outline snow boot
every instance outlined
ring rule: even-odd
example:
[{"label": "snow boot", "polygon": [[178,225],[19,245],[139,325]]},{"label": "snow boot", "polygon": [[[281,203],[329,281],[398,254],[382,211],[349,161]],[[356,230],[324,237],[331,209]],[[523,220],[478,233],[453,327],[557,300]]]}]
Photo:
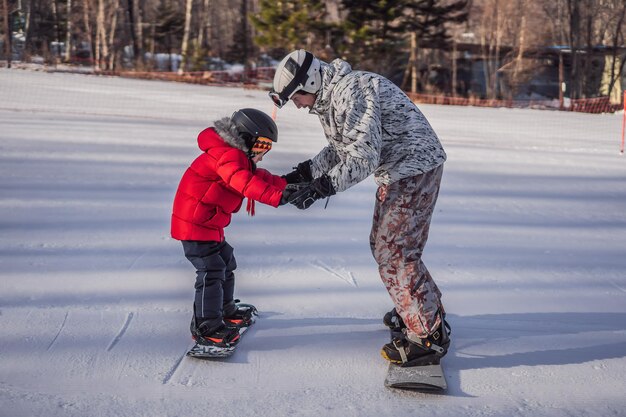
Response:
[{"label": "snow boot", "polygon": [[240,336],[238,327],[225,323],[221,318],[204,320],[200,318],[196,321],[195,315],[192,319],[190,328],[192,335],[192,337],[198,345],[211,346],[219,348],[234,348],[239,341]]},{"label": "snow boot", "polygon": [[382,347],[381,354],[386,360],[404,367],[439,364],[441,359],[447,352],[450,342],[451,329],[449,325],[442,314],[440,327],[426,338],[421,338],[416,340],[410,339],[406,336],[406,328],[403,332],[401,336],[394,336],[391,342]]},{"label": "snow boot", "polygon": [[402,336],[402,330],[406,328],[406,326],[403,321],[401,317],[397,314],[396,308],[394,308],[385,314],[383,318],[383,323],[391,330],[392,337],[398,337]]},{"label": "snow boot", "polygon": [[248,327],[254,323],[258,314],[256,307],[250,304],[240,303],[240,300],[236,299],[227,303],[223,307],[224,322],[229,325],[240,327]]}]

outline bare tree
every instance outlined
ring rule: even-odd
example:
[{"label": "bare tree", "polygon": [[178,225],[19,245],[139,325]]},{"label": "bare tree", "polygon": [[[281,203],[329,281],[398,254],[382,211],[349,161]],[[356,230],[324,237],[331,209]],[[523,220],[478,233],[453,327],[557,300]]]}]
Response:
[{"label": "bare tree", "polygon": [[115,58],[116,52],[113,47],[117,25],[117,18],[119,6],[119,0],[98,0],[98,10],[96,26],[96,57],[97,67],[101,70],[113,70],[115,66]]},{"label": "bare tree", "polygon": [[480,22],[480,39],[483,56],[487,59],[483,59],[483,68],[485,80],[485,88],[487,98],[496,99],[497,91],[497,71],[499,67],[504,25],[504,15],[500,6],[500,0],[489,0],[484,3],[484,9],[482,10]]},{"label": "bare tree", "polygon": [[[410,55],[407,70],[411,68],[411,92],[417,92],[418,66],[417,57],[420,47],[426,47],[438,50],[449,48],[451,37],[448,30],[450,25],[463,23],[467,21],[470,1],[466,0],[443,1],[423,0],[406,0],[400,4],[403,18],[398,30],[410,32]],[[427,76],[424,83],[427,88],[432,88]],[[405,70],[403,84],[405,83],[408,72]]]},{"label": "bare tree", "polygon": [[57,0],[52,0],[51,3],[53,18],[54,31],[53,29],[55,44],[55,50],[53,54],[53,58],[55,63],[57,62],[57,58],[59,57],[61,52],[60,47],[60,40],[61,38],[60,33],[60,29],[58,13],[58,7]]},{"label": "bare tree", "polygon": [[532,72],[543,65],[539,60],[529,59],[529,52],[545,45],[546,39],[550,37],[545,28],[558,32],[559,29],[547,21],[548,13],[543,12],[542,3],[538,0],[475,0],[467,30],[476,34],[481,46],[482,63],[485,83],[485,97],[492,99],[502,96],[512,98],[520,92],[520,88],[531,78]]},{"label": "bare tree", "polygon": [[515,64],[513,68],[511,80],[512,85],[516,87],[518,84],[518,78],[523,69],[524,55],[526,47],[526,28],[527,24],[526,7],[526,0],[518,0],[517,2],[518,10],[521,16],[520,19],[520,27],[518,32],[519,34],[518,39],[517,52],[515,60]]},{"label": "bare tree", "polygon": [[194,61],[198,61],[208,52],[208,44],[210,41],[210,23],[209,16],[210,0],[202,0],[202,5],[199,16],[198,28],[194,42]]},{"label": "bare tree", "polygon": [[133,62],[136,66],[138,60],[141,55],[141,53],[137,37],[137,31],[135,7],[135,2],[132,0],[127,0],[127,12],[129,27],[129,32],[131,40],[132,50],[132,54],[131,52]]},{"label": "bare tree", "polygon": [[202,0],[202,7],[200,13],[200,21],[199,28],[197,32],[196,41],[196,49],[204,49],[205,45],[205,42],[209,42],[209,27],[210,29],[209,14],[210,0]]},{"label": "bare tree", "polygon": [[[626,2],[619,0],[607,0],[605,18],[606,24],[602,26],[607,28],[607,34],[610,38],[610,44],[612,48],[610,70],[610,75],[607,94],[610,98],[614,96],[614,90],[619,77],[623,72],[626,61],[623,56],[620,63],[618,63],[619,59],[618,54],[618,48],[620,44],[624,45],[624,34],[626,18]],[[616,99],[621,99],[621,96]]]},{"label": "bare tree", "polygon": [[[93,40],[91,18],[90,13],[91,7],[93,0],[83,0],[83,24],[90,50],[90,59],[94,59],[95,55],[94,54],[94,44]],[[95,66],[95,60],[94,62],[94,68]]]},{"label": "bare tree", "polygon": [[144,40],[143,30],[144,24],[144,0],[134,0],[134,8],[136,20],[135,33],[137,45],[137,50],[135,51],[137,58],[135,62],[139,64],[142,68],[144,65],[144,47],[145,49]]},{"label": "bare tree", "polygon": [[568,39],[571,50],[571,61],[570,82],[571,86],[570,93],[570,98],[580,98],[582,91],[582,73],[581,75],[582,68],[580,56],[582,51],[581,17],[581,2],[586,2],[586,0],[566,0],[568,22],[569,24]]},{"label": "bare tree", "polygon": [[31,28],[32,4],[33,0],[22,0],[22,6],[24,10],[24,49],[25,57],[29,56],[31,52]]},{"label": "bare tree", "polygon": [[67,16],[66,25],[65,60],[67,62],[71,61],[72,39],[72,0],[67,0],[66,7],[67,8],[66,12]]},{"label": "bare tree", "polygon": [[[605,67],[610,67],[607,71],[609,78],[606,94],[612,91],[623,70],[618,49],[624,46],[624,31],[626,3],[622,0],[555,0],[541,4],[544,19],[544,23],[531,26],[532,30],[547,28],[547,34],[542,45],[561,45],[560,58],[563,62],[563,56],[569,57],[569,78],[563,73],[562,79],[570,78],[567,92],[571,98],[578,98],[598,94],[598,72],[593,68],[605,62]],[[598,46],[609,47],[610,55],[606,55]]]},{"label": "bare tree", "polygon": [[192,10],[193,4],[193,0],[186,0],[185,17],[184,29],[181,50],[182,61],[178,70],[178,73],[181,74],[185,71],[188,66],[189,57],[188,59],[189,42],[191,26]]},{"label": "bare tree", "polygon": [[499,70],[503,75],[507,73],[508,77],[502,77],[503,93],[508,93],[508,97],[512,98],[521,93],[521,89],[544,64],[539,60],[534,58],[536,50],[545,44],[546,34],[541,28],[545,26],[545,18],[541,12],[540,3],[535,0],[515,0],[506,3],[504,11],[505,19],[505,25],[504,43],[511,47],[511,51],[503,60],[504,65]]},{"label": "bare tree", "polygon": [[5,52],[7,59],[7,67],[11,69],[12,48],[11,38],[12,39],[10,20],[10,12],[9,7],[8,0],[3,0],[4,21],[5,43]]}]

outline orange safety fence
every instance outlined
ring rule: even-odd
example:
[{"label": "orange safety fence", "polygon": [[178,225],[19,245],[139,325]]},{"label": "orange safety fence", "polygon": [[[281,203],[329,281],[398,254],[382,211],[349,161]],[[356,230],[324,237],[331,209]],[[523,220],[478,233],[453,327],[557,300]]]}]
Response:
[{"label": "orange safety fence", "polygon": [[607,95],[603,97],[571,100],[571,104],[570,108],[564,109],[577,112],[592,113],[598,114],[599,113],[613,113],[622,109],[622,103],[615,104],[611,104],[610,99]]},{"label": "orange safety fence", "polygon": [[415,93],[407,93],[410,98],[416,103],[450,105],[488,107],[523,108],[558,110],[600,114],[601,113],[613,113],[622,109],[622,104],[614,104],[610,103],[609,97],[603,97],[580,99],[566,100],[562,108],[558,99],[530,100],[512,100],[482,99],[474,97],[456,97],[437,95],[431,95]]}]

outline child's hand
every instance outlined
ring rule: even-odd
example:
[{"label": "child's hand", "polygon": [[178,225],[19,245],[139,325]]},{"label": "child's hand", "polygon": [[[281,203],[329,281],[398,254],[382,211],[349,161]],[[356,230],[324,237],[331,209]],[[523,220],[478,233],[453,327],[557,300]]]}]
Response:
[{"label": "child's hand", "polygon": [[301,210],[308,209],[316,200],[334,195],[336,193],[334,188],[327,175],[324,175],[315,179],[311,182],[300,188],[289,195],[288,202],[294,205]]},{"label": "child's hand", "polygon": [[306,183],[297,183],[293,184],[288,184],[284,190],[279,205],[280,206],[284,205],[288,203],[291,196],[296,192],[308,186],[310,184]]}]

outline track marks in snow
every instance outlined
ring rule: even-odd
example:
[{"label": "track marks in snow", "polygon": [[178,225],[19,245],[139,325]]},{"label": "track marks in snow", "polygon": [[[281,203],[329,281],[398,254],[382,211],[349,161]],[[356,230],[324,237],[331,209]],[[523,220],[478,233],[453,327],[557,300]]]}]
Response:
[{"label": "track marks in snow", "polygon": [[132,271],[137,263],[147,254],[147,252],[143,252],[145,253],[142,253],[136,257],[135,258],[131,263],[127,269],[128,271]]},{"label": "track marks in snow", "polygon": [[609,283],[613,286],[619,290],[624,293],[626,293],[626,290],[612,280],[609,280]]},{"label": "track marks in snow", "polygon": [[107,352],[111,351],[124,335],[129,327],[132,320],[133,320],[134,314],[133,312],[128,313],[128,314],[124,324],[118,333],[115,337],[111,342],[107,348]]},{"label": "track marks in snow", "polygon": [[186,357],[187,349],[186,349],[166,374],[162,382],[163,385],[167,384],[171,381],[182,362],[185,357]]},{"label": "track marks in snow", "polygon": [[320,260],[316,260],[310,263],[310,265],[316,268],[326,272],[333,276],[334,276],[351,285],[358,288],[358,284],[352,272],[347,270],[347,276],[345,276],[337,271],[337,270],[327,265]]},{"label": "track marks in snow", "polygon": [[69,313],[69,311],[67,311],[59,328],[57,332],[48,346],[46,350],[50,351],[56,342],[61,333],[65,327]]}]

